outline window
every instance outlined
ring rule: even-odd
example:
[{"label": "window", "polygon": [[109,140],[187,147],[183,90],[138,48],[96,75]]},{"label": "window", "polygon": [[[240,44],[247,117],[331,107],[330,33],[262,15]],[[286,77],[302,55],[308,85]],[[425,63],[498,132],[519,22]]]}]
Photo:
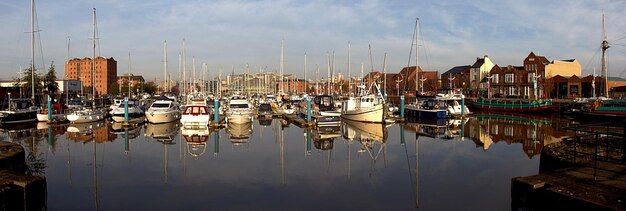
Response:
[{"label": "window", "polygon": [[510,73],[512,74],[506,74],[505,77],[505,83],[513,83],[514,81],[514,74]]},{"label": "window", "polygon": [[498,84],[499,82],[499,74],[493,74],[492,76],[493,78],[491,79],[492,83]]},{"label": "window", "polygon": [[532,62],[533,60],[534,62],[534,57],[533,59],[532,57],[527,60]]},{"label": "window", "polygon": [[534,79],[534,75],[535,77],[534,73],[529,73],[527,74],[528,76],[528,81],[529,83],[533,83]]}]

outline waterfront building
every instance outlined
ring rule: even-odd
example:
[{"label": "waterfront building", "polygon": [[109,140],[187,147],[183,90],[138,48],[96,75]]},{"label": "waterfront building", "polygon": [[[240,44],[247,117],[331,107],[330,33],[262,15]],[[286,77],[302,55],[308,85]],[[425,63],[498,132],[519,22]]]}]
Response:
[{"label": "waterfront building", "polygon": [[[109,92],[111,84],[117,81],[117,62],[114,58],[97,57],[95,60],[95,89],[97,95],[103,95]],[[81,81],[85,94],[89,94],[92,86],[92,58],[82,58],[84,59],[75,58],[66,62],[65,71],[66,79],[71,80],[77,80]]]},{"label": "waterfront building", "polygon": [[[119,87],[120,93],[124,83],[125,84],[130,84],[128,85],[132,88],[138,87],[140,85],[145,83],[145,79],[140,75],[135,75],[131,73],[130,75],[130,77],[128,73],[120,76],[117,76],[117,83]],[[121,94],[125,94],[123,93],[121,93]],[[135,91],[137,90],[132,90]]]},{"label": "waterfront building", "polygon": [[470,92],[478,93],[478,91],[486,91],[487,87],[483,80],[489,75],[489,72],[495,65],[490,59],[487,54],[482,58],[477,57],[475,62],[470,68]]},{"label": "waterfront building", "polygon": [[470,84],[470,65],[463,65],[461,66],[456,66],[448,70],[441,75],[441,87],[445,89],[462,89],[464,93],[468,93]]}]

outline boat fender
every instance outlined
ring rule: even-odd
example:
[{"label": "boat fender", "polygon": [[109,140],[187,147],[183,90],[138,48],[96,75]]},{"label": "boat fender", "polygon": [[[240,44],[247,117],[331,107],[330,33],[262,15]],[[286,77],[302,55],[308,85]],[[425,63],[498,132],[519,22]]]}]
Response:
[{"label": "boat fender", "polygon": [[435,104],[437,105],[434,105],[434,107],[435,109],[439,109],[439,105]]}]

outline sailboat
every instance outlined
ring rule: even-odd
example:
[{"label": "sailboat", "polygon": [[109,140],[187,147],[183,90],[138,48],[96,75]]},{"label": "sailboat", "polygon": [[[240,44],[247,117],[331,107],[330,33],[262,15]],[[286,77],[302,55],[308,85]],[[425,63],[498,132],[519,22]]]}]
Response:
[{"label": "sailboat", "polygon": [[15,123],[32,122],[37,121],[37,116],[36,118],[37,111],[36,107],[32,107],[35,101],[35,88],[34,84],[35,58],[35,17],[34,0],[32,0],[31,3],[31,56],[31,73],[32,81],[31,85],[32,93],[31,100],[29,103],[27,99],[21,99],[17,98],[11,99],[9,92],[8,96],[8,107],[0,111],[0,125],[4,126],[7,124]]},{"label": "sailboat", "polygon": [[96,10],[97,9],[93,8],[93,48],[92,71],[92,98],[93,96],[92,108],[85,108],[76,111],[67,116],[68,120],[73,123],[82,123],[98,121],[104,120],[105,113],[100,110],[95,108],[95,70],[96,48]]}]

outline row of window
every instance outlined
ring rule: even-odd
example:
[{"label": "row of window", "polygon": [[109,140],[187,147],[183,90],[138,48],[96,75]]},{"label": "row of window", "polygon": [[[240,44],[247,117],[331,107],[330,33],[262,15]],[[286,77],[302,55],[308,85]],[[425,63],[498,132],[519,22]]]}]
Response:
[{"label": "row of window", "polygon": [[[511,73],[510,73],[503,75],[505,76],[504,80],[505,79],[504,83],[514,83],[515,81],[515,74]],[[529,83],[533,83],[535,80],[535,74],[533,73],[528,73],[527,76],[527,82]],[[499,74],[493,74],[491,79],[491,83],[499,83]]]}]

